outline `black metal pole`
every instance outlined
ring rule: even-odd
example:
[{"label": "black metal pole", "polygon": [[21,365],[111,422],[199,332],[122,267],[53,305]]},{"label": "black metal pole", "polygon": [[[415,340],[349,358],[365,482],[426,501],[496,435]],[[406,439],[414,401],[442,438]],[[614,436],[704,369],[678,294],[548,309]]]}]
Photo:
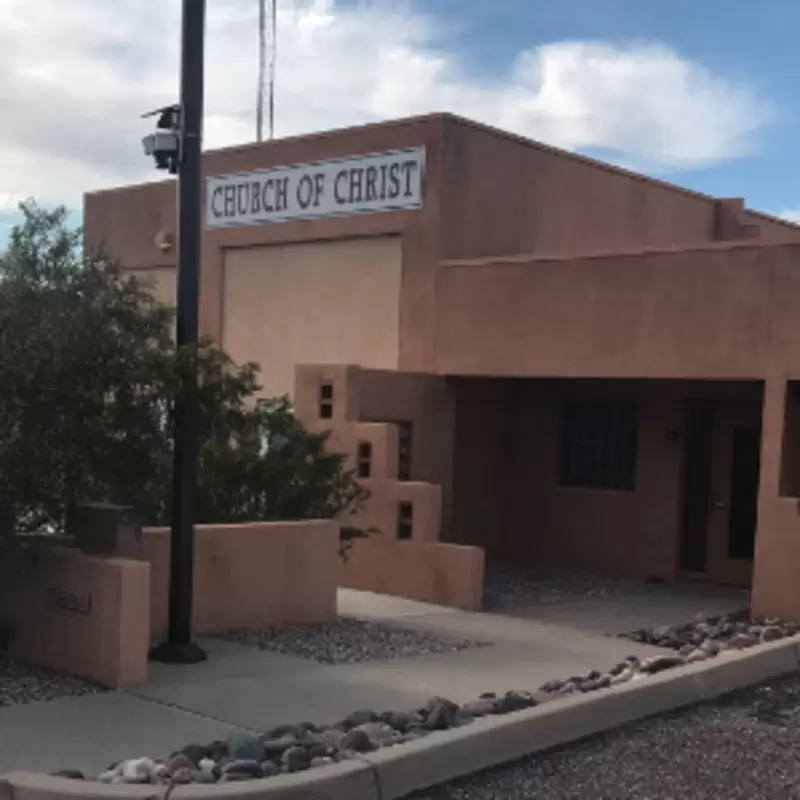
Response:
[{"label": "black metal pole", "polygon": [[[199,331],[199,297],[202,220],[201,201],[201,167],[204,70],[205,0],[183,0],[182,13],[181,120],[181,146],[178,187],[178,253],[176,342],[179,350],[197,344]],[[192,617],[194,530],[196,507],[198,442],[196,398],[197,374],[193,369],[179,389],[174,410],[174,458],[168,629],[167,642],[155,648],[151,655],[153,659],[174,663],[196,663],[206,658],[206,653],[192,642]]]}]

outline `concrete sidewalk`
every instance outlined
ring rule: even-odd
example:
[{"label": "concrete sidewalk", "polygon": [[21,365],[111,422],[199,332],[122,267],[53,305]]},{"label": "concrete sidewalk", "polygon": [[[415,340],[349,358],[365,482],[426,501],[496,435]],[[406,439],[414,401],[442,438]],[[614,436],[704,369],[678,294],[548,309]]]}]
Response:
[{"label": "concrete sidewalk", "polygon": [[[392,661],[328,666],[288,656],[275,655],[220,640],[203,641],[210,654],[208,662],[193,666],[151,665],[149,684],[135,691],[65,699],[44,703],[0,708],[0,773],[21,769],[48,771],[66,767],[98,772],[117,759],[145,755],[162,757],[191,742],[206,743],[237,728],[260,731],[279,724],[302,721],[333,722],[357,709],[410,709],[439,694],[460,702],[475,698],[483,691],[534,690],[544,681],[610,667],[629,654],[646,655],[660,651],[596,632],[551,622],[481,613],[469,613],[365,593],[341,591],[340,614],[440,634],[488,642],[491,646]],[[591,613],[592,602],[583,611]]]}]

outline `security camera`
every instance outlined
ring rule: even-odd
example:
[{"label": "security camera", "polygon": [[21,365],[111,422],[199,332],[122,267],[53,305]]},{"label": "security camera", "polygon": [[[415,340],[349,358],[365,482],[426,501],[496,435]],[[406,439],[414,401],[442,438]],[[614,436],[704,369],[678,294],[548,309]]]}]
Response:
[{"label": "security camera", "polygon": [[154,158],[157,168],[161,170],[167,170],[173,174],[177,171],[177,166],[179,154],[179,139],[176,132],[159,130],[144,137],[142,141],[145,155]]},{"label": "security camera", "polygon": [[181,121],[180,106],[172,105],[142,115],[143,118],[158,116],[156,124],[156,131],[143,138],[142,142],[145,155],[154,158],[157,168],[161,170],[167,170],[172,174],[177,174],[180,161],[181,137]]}]

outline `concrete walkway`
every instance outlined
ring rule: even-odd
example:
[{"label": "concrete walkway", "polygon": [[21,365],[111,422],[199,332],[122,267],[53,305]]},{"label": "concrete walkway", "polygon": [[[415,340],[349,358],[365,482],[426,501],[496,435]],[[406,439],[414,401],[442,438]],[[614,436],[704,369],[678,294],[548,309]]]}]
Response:
[{"label": "concrete walkway", "polygon": [[[288,656],[274,655],[220,640],[203,641],[210,655],[208,662],[194,666],[151,665],[149,684],[137,690],[0,708],[0,774],[16,769],[51,770],[70,767],[98,772],[120,758],[143,755],[164,756],[190,742],[206,743],[237,728],[260,731],[279,724],[298,721],[333,722],[355,709],[410,709],[439,694],[463,702],[485,691],[535,690],[543,681],[610,667],[629,654],[647,655],[659,651],[606,635],[598,629],[608,623],[578,626],[564,610],[560,619],[550,610],[539,618],[463,612],[368,593],[341,591],[339,614],[442,634],[490,642],[492,646],[393,661],[327,666]],[[602,601],[584,602],[582,615],[593,617]]]}]

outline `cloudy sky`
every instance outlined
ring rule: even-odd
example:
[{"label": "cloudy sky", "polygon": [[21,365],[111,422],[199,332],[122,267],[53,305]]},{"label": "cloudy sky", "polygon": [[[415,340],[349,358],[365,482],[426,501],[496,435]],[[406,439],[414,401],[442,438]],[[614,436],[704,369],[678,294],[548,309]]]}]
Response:
[{"label": "cloudy sky", "polygon": [[[798,98],[800,5],[796,0],[766,0],[759,8],[749,0],[278,0],[277,135],[286,135],[439,110],[448,110],[720,196],[745,196],[752,207],[800,216],[800,119]],[[152,124],[139,118],[143,112],[175,101],[178,87],[179,0],[0,0],[0,247],[14,219],[17,202],[28,197],[74,209],[77,221],[84,191],[159,177],[142,155],[140,141]],[[254,138],[258,0],[208,0],[205,138],[208,147],[248,142]]]}]

